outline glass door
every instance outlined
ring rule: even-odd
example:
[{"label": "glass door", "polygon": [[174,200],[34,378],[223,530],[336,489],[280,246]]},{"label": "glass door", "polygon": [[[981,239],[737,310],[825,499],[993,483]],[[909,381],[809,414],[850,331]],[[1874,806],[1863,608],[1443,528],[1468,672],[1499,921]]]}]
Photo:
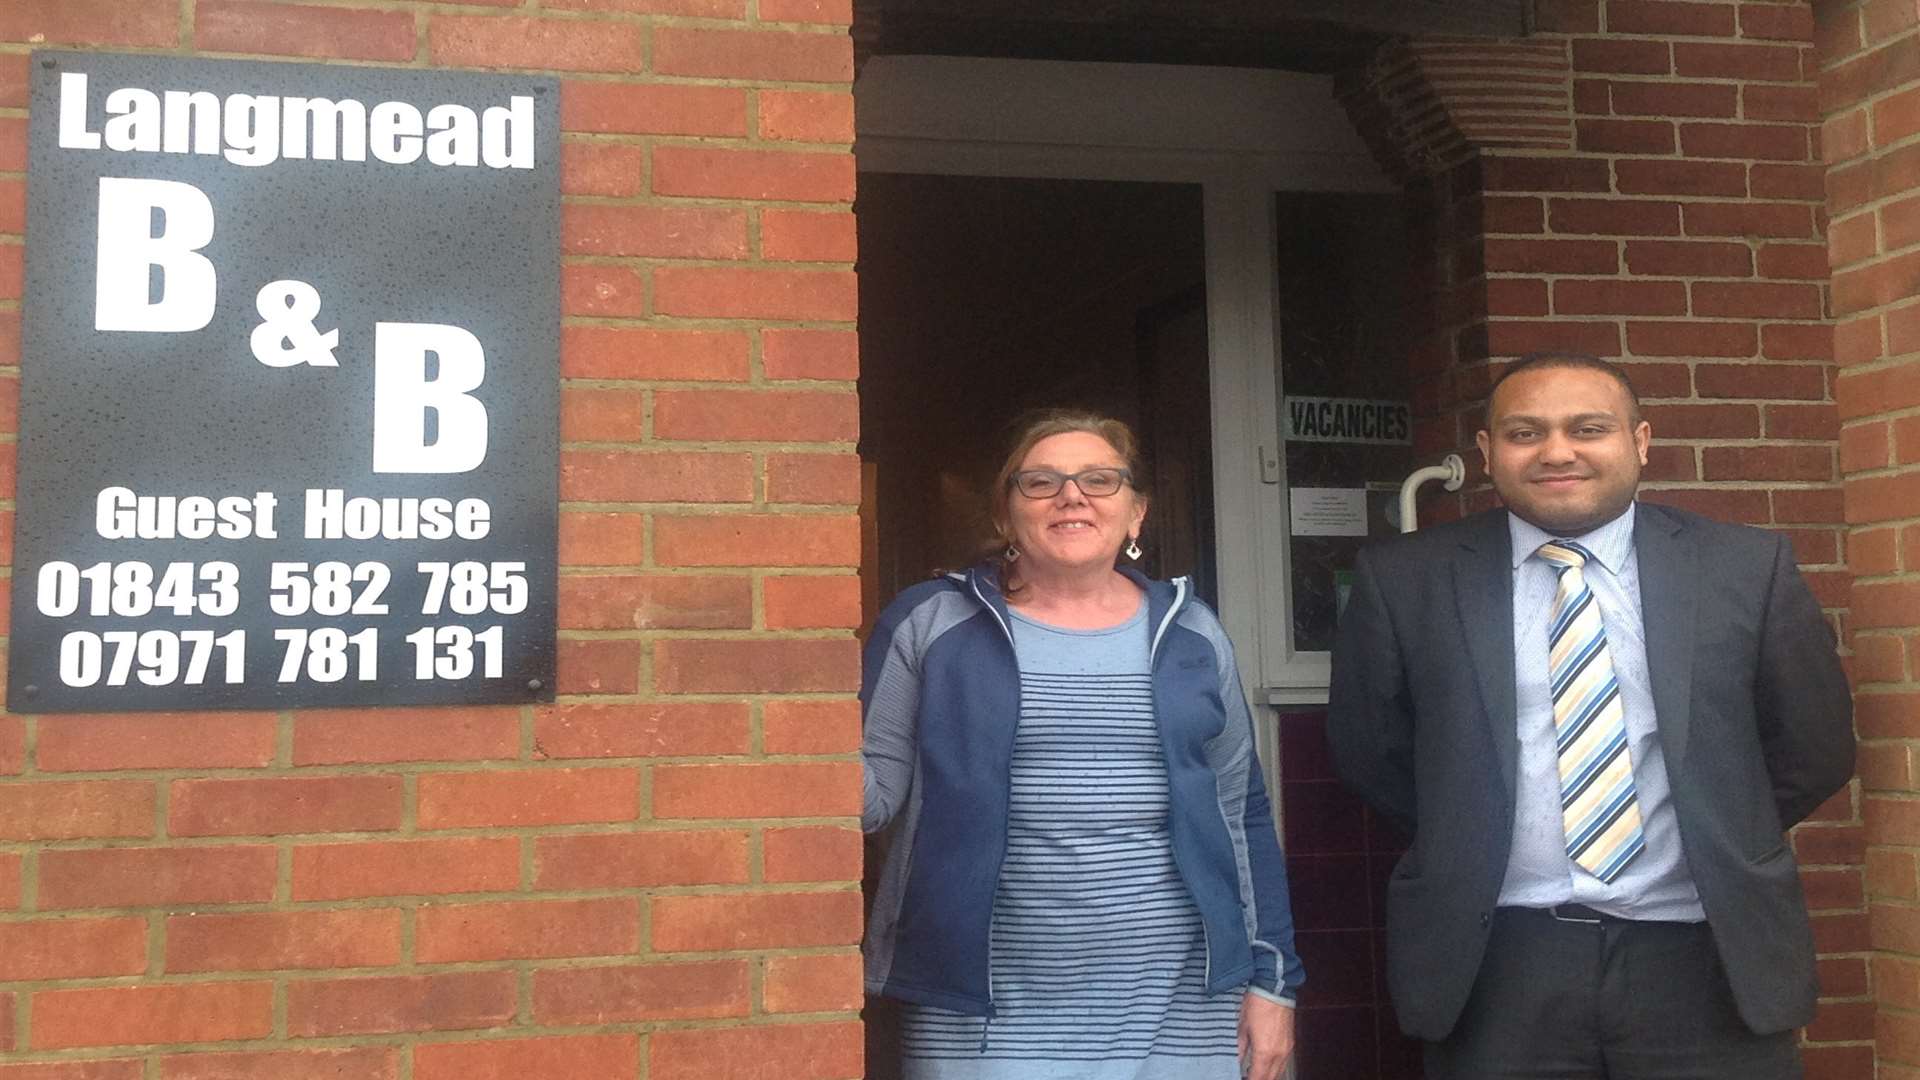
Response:
[{"label": "glass door", "polygon": [[1277,495],[1286,512],[1285,592],[1290,601],[1284,632],[1289,657],[1328,654],[1356,555],[1367,541],[1399,531],[1397,489],[1413,468],[1409,345],[1407,244],[1402,200],[1397,194],[1281,192],[1274,196],[1276,271],[1275,441],[1285,478]]}]

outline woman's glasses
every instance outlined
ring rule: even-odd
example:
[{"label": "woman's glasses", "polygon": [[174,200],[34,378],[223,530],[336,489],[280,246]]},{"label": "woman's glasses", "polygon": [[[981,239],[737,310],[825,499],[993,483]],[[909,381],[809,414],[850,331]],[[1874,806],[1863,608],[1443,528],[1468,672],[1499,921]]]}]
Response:
[{"label": "woman's glasses", "polygon": [[1068,481],[1073,482],[1082,494],[1088,497],[1101,497],[1115,495],[1123,485],[1131,483],[1130,469],[1098,466],[1069,475],[1050,469],[1020,470],[1011,476],[1011,485],[1025,497],[1036,499],[1056,497]]}]

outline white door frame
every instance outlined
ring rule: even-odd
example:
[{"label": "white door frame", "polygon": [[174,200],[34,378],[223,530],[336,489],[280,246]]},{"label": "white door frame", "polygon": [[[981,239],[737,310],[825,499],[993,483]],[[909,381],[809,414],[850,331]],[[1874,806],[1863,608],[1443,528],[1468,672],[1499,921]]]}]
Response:
[{"label": "white door frame", "polygon": [[856,83],[856,155],[860,171],[972,176],[1192,183],[1202,188],[1217,553],[1222,598],[1254,597],[1253,605],[1225,599],[1221,613],[1256,705],[1325,702],[1329,654],[1292,651],[1284,451],[1279,432],[1274,194],[1286,190],[1395,192],[1349,123],[1328,77],[1266,70],[941,57],[879,57],[868,61]]}]

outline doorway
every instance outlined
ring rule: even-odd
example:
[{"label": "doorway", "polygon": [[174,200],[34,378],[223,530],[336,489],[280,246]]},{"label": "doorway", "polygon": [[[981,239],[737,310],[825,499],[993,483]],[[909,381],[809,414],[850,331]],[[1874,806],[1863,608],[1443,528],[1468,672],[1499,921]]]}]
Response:
[{"label": "doorway", "polygon": [[[1156,576],[1190,574],[1227,626],[1255,712],[1261,761],[1287,851],[1299,947],[1312,972],[1298,1021],[1302,1080],[1384,1080],[1418,1075],[1417,1057],[1397,1035],[1382,990],[1377,867],[1391,864],[1392,846],[1328,772],[1323,737],[1329,630],[1338,613],[1339,575],[1366,532],[1387,528],[1379,488],[1404,477],[1411,447],[1323,440],[1287,422],[1289,409],[1361,399],[1405,405],[1409,369],[1395,330],[1407,260],[1398,189],[1379,172],[1323,76],[1259,70],[885,55],[869,60],[856,86],[862,431],[869,547],[862,555],[870,618],[901,588],[977,559],[989,537],[985,492],[1011,428],[1029,408],[1067,404],[1114,414],[1137,427],[1154,476],[1145,568]],[[1296,487],[1359,508],[1328,527],[1294,529],[1289,502]],[[869,1077],[888,1077],[892,1043],[885,1005],[869,1010]]]}]

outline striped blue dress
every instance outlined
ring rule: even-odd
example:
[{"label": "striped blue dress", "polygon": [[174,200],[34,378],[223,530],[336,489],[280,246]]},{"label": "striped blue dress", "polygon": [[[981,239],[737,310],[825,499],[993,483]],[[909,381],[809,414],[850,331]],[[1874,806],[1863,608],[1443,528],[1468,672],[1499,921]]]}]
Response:
[{"label": "striped blue dress", "polygon": [[1008,845],[994,905],[990,965],[995,1018],[969,1017],[929,1006],[907,1005],[903,1011],[901,1053],[905,1080],[1235,1080],[1240,1074],[1236,1049],[1240,994],[1205,995],[1206,945],[1201,920],[1174,866],[1168,823],[1170,799],[1151,697],[1145,604],[1132,620],[1116,627],[1094,631],[1061,630],[1013,613],[1013,637],[1021,671],[1021,711],[1013,755]]}]

